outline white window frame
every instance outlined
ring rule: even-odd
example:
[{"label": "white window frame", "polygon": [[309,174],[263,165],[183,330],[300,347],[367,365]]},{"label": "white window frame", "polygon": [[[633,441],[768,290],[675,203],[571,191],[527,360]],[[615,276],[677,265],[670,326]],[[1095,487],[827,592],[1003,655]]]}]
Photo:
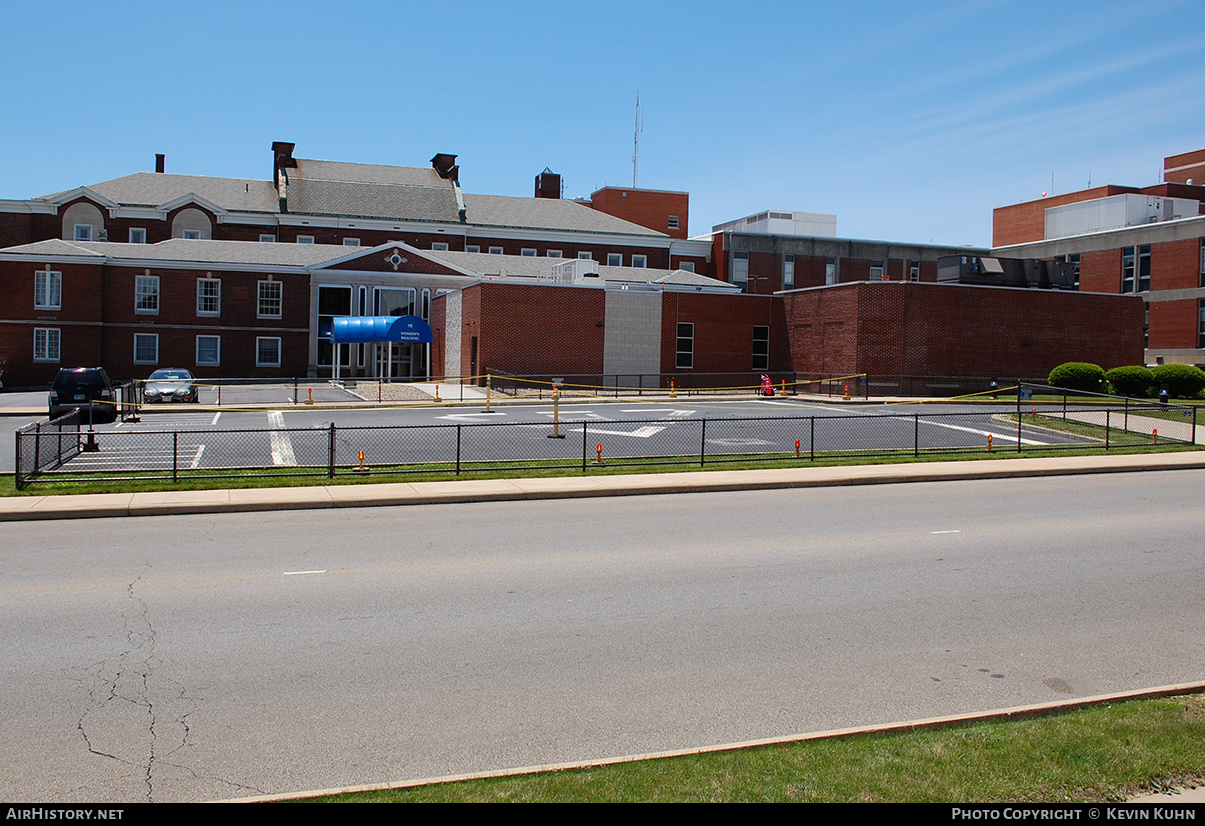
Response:
[{"label": "white window frame", "polygon": [[537,248],[521,248],[520,255],[524,257],[537,257],[538,253]]},{"label": "white window frame", "polygon": [[92,242],[95,230],[92,224],[75,224],[73,230],[73,240],[78,241]]},{"label": "white window frame", "polygon": [[920,282],[920,261],[911,261],[909,264],[909,273],[908,277],[911,282]]},{"label": "white window frame", "polygon": [[[196,312],[197,316],[214,317],[221,316],[221,279],[208,278],[197,278],[197,297]],[[215,291],[211,293],[206,291],[211,285]]]},{"label": "white window frame", "polygon": [[550,249],[545,252],[546,257],[560,259],[564,256],[562,250],[554,250]]},{"label": "white window frame", "polygon": [[[283,282],[275,280],[258,281],[257,292],[257,317],[278,319],[282,317],[283,301]],[[276,305],[276,313],[264,312],[265,302]],[[265,290],[265,285],[274,285],[274,289]],[[276,296],[265,295],[265,292],[274,292]]]},{"label": "white window frame", "polygon": [[588,251],[579,251],[576,257],[580,260],[593,260],[592,252]]},{"label": "white window frame", "polygon": [[782,287],[786,291],[794,288],[795,272],[795,258],[794,254],[785,254],[783,260]]},{"label": "white window frame", "polygon": [[275,243],[277,240],[277,236],[270,234],[259,234],[259,242],[268,243]]},{"label": "white window frame", "polygon": [[34,300],[34,308],[39,309],[58,310],[62,309],[62,273],[48,270],[35,271]]},{"label": "white window frame", "polygon": [[880,282],[888,280],[887,277],[886,260],[872,260],[870,263],[868,278],[870,282]]},{"label": "white window frame", "polygon": [[298,235],[296,239],[296,243],[301,244],[311,244],[311,245],[315,243],[315,236],[311,235]]},{"label": "white window frame", "polygon": [[[159,363],[159,335],[151,333],[135,333],[133,339],[133,360],[135,364],[141,364],[154,365]],[[139,353],[139,349],[140,339],[145,343],[150,342],[153,346],[153,356],[140,358]]]},{"label": "white window frame", "polygon": [[[256,367],[280,367],[282,362],[281,359],[281,337],[256,337]],[[263,352],[262,347],[265,342],[275,342],[275,353],[276,357],[275,361],[266,361],[262,359]]]},{"label": "white window frame", "polygon": [[691,261],[684,261],[679,263],[677,268],[682,270],[686,272],[695,273],[695,263]]},{"label": "white window frame", "polygon": [[481,251],[480,245],[466,245],[465,251],[471,253],[480,253]]},{"label": "white window frame", "polygon": [[357,247],[361,246],[360,238],[349,238],[345,237],[342,242],[343,246],[353,247]]},{"label": "white window frame", "polygon": [[732,276],[731,283],[741,286],[743,291],[748,288],[749,272],[749,252],[734,252],[733,257]]},{"label": "white window frame", "polygon": [[202,234],[201,230],[195,229],[183,229],[181,232],[181,239],[188,240],[202,240]]},{"label": "white window frame", "polygon": [[35,327],[33,339],[33,362],[56,363],[61,361],[61,330],[57,328],[41,328]]},{"label": "white window frame", "polygon": [[606,265],[613,267],[622,267],[622,263],[623,257],[621,253],[607,253],[607,260]]},{"label": "white window frame", "polygon": [[825,266],[825,285],[833,285],[839,283],[838,259],[834,258],[827,258]]},{"label": "white window frame", "polygon": [[129,228],[129,243],[134,244],[147,244],[147,230],[144,228]]},{"label": "white window frame", "polygon": [[634,254],[631,259],[633,268],[647,268],[647,255],[642,255]]},{"label": "white window frame", "polygon": [[431,251],[449,251],[449,246],[448,242],[432,242],[431,247]]},{"label": "white window frame", "polygon": [[[196,339],[195,362],[197,366],[220,366],[221,360],[221,337],[216,335],[197,335]],[[215,344],[213,348],[214,354],[213,360],[202,360],[202,340]]]},{"label": "white window frame", "polygon": [[489,254],[494,255],[500,255],[504,254],[504,248],[500,246],[489,246]]},{"label": "white window frame", "polygon": [[140,275],[135,278],[135,313],[142,315],[158,315],[160,304],[160,276]]}]

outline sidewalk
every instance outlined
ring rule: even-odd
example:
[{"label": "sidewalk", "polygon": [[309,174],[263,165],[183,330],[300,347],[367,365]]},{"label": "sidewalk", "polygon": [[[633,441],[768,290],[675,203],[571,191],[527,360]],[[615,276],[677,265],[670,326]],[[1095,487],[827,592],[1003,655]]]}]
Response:
[{"label": "sidewalk", "polygon": [[1161,454],[1078,456],[804,468],[779,468],[731,471],[722,470],[600,476],[515,479],[465,479],[453,481],[191,491],[0,497],[0,521],[36,520],[290,510],[574,498],[886,484],[914,482],[1031,477],[1184,469],[1205,469],[1205,451]]}]

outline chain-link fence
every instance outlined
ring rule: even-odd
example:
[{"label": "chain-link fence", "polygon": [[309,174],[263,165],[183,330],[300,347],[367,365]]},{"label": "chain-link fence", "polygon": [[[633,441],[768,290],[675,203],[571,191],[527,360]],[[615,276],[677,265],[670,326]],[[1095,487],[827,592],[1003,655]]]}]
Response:
[{"label": "chain-link fence", "polygon": [[88,431],[70,417],[22,429],[16,433],[16,483],[19,489],[37,482],[69,482],[140,479],[229,478],[243,476],[334,476],[341,475],[462,473],[572,468],[588,473],[592,468],[666,464],[705,466],[722,463],[809,462],[836,457],[919,456],[931,454],[1111,449],[1159,444],[1195,444],[1197,408],[1145,402],[1051,397],[1050,388],[1010,388],[1013,398],[971,409],[939,412],[903,405],[824,410],[805,416],[632,419],[621,420],[568,416],[557,424],[516,422],[347,427],[332,423],[318,428],[208,429],[155,430],[141,426]]}]

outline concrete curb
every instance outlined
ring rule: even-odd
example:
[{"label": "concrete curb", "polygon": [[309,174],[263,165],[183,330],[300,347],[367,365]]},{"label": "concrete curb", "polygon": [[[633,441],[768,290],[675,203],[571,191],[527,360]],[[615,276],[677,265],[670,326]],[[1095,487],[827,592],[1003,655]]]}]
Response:
[{"label": "concrete curb", "polygon": [[[523,775],[554,771],[577,770],[641,761],[741,750],[766,746],[818,740],[847,738],[855,736],[919,731],[986,721],[1023,719],[1051,715],[1101,704],[1205,692],[1205,681],[1171,685],[1068,700],[883,724],[790,735],[702,747],[623,756],[586,761],[531,766],[403,781],[269,795],[220,801],[230,803],[267,802],[304,799],[362,792],[404,789],[469,780]],[[1180,802],[1195,802],[1199,790],[1192,790],[1186,795],[1166,799]]]},{"label": "concrete curb", "polygon": [[188,491],[173,491],[77,495],[17,496],[0,498],[0,522],[134,516],[201,514],[210,513],[512,501],[685,493],[741,491],[1075,475],[1185,469],[1205,469],[1205,452],[1191,451],[1174,453],[961,461],[810,468],[777,468],[733,471],[717,470],[605,476],[583,476],[518,479],[467,479],[452,481]]}]

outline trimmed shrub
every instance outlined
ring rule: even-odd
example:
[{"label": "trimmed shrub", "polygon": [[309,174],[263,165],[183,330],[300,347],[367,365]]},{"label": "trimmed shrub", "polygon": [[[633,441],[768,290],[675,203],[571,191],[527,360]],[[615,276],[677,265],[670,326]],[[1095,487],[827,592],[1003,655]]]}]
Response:
[{"label": "trimmed shrub", "polygon": [[1157,388],[1167,383],[1169,395],[1174,398],[1196,398],[1205,387],[1205,372],[1192,365],[1182,364],[1167,364],[1156,367],[1152,372],[1152,376]]},{"label": "trimmed shrub", "polygon": [[1155,380],[1150,370],[1143,365],[1117,367],[1110,370],[1104,375],[1106,380],[1117,394],[1130,397],[1145,398],[1151,395],[1155,385]]},{"label": "trimmed shrub", "polygon": [[1047,380],[1050,386],[1080,391],[1101,392],[1105,390],[1105,375],[1103,370],[1099,365],[1075,362],[1070,362],[1058,366],[1051,371]]}]

